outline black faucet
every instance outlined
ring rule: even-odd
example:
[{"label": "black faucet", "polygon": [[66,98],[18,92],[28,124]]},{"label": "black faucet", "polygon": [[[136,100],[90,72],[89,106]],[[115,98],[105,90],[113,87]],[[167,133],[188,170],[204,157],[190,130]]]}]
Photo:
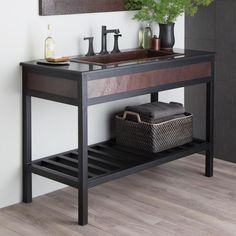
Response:
[{"label": "black faucet", "polygon": [[107,35],[108,33],[112,33],[119,34],[120,32],[120,30],[118,29],[107,30],[107,27],[106,26],[102,26],[102,44],[101,42],[102,46],[101,51],[99,54],[108,54],[107,47]]}]

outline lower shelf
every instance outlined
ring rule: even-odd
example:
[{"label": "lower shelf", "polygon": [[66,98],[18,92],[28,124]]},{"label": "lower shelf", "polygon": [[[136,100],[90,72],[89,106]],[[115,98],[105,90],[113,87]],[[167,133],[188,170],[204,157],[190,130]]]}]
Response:
[{"label": "lower shelf", "polygon": [[[88,149],[88,187],[90,188],[103,183],[143,170],[159,165],[199,152],[209,149],[209,144],[202,140],[194,139],[193,143],[186,144],[182,146],[154,154],[145,152],[141,152],[137,150],[118,145],[113,141],[109,141],[90,146]],[[79,182],[78,177],[78,154],[77,150],[74,150],[44,158],[32,162],[31,167],[32,173],[60,182],[73,187],[78,188]]]}]

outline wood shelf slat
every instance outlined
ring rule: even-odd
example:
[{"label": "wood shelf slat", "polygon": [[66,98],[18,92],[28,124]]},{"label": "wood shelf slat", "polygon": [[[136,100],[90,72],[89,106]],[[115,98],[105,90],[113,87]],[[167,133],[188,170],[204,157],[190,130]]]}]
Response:
[{"label": "wood shelf slat", "polygon": [[[97,168],[102,171],[105,172],[109,172],[115,169],[116,169],[117,165],[115,168],[114,166],[107,163],[101,162],[98,158],[97,160],[95,159],[91,156],[89,156],[89,160],[88,165],[90,167]],[[57,158],[64,160],[70,165],[69,163],[71,163],[71,166],[76,167],[78,166],[78,155],[76,159],[74,158],[69,157],[64,155],[58,155]]]},{"label": "wood shelf slat", "polygon": [[[79,167],[78,166],[78,160],[66,157],[67,156],[60,156],[62,155],[56,157],[57,161],[66,165],[71,166],[75,168]],[[96,169],[94,170],[100,171],[106,173],[111,171],[111,169],[109,169],[103,166],[102,164],[98,163],[97,165],[92,163],[91,162],[90,158],[89,161],[88,165],[89,169]]]},{"label": "wood shelf slat", "polygon": [[126,159],[119,155],[120,156],[115,155],[105,151],[98,150],[94,148],[89,148],[88,151],[88,155],[94,156],[94,155],[98,157],[102,157],[102,158],[104,157],[109,160],[109,159],[113,162],[117,163],[122,166],[125,166],[130,163],[131,165],[131,161]]}]

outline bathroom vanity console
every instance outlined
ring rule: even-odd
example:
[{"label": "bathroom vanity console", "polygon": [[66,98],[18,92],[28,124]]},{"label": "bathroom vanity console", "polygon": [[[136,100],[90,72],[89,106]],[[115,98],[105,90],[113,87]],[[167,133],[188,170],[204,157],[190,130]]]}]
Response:
[{"label": "bathroom vanity console", "polygon": [[[88,221],[88,189],[97,185],[159,165],[196,153],[206,151],[206,167],[205,174],[210,178],[213,174],[213,149],[214,83],[214,65],[215,57],[214,53],[198,51],[186,50],[168,57],[118,62],[111,64],[100,64],[71,62],[69,66],[51,66],[39,65],[36,61],[21,63],[23,70],[23,201],[29,204],[32,200],[32,173],[51,179],[78,189],[79,219],[79,225],[86,225]],[[206,140],[196,139],[191,143],[159,153],[152,154],[117,145],[114,140],[104,142],[88,146],[88,122],[87,112],[88,106],[146,94],[150,94],[151,101],[158,101],[158,92],[170,89],[195,85],[206,83]],[[31,122],[31,97],[35,97],[67,104],[78,106],[78,149],[65,152],[33,161],[31,146],[32,141]]]}]

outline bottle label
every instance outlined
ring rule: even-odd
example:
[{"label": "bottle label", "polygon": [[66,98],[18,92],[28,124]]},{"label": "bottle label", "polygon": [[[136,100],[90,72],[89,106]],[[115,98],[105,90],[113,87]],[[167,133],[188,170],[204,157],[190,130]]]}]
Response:
[{"label": "bottle label", "polygon": [[53,40],[49,39],[45,41],[45,58],[55,57],[53,56],[55,56],[55,44]]},{"label": "bottle label", "polygon": [[48,44],[47,46],[47,50],[50,51],[54,51],[55,47],[53,44]]}]

